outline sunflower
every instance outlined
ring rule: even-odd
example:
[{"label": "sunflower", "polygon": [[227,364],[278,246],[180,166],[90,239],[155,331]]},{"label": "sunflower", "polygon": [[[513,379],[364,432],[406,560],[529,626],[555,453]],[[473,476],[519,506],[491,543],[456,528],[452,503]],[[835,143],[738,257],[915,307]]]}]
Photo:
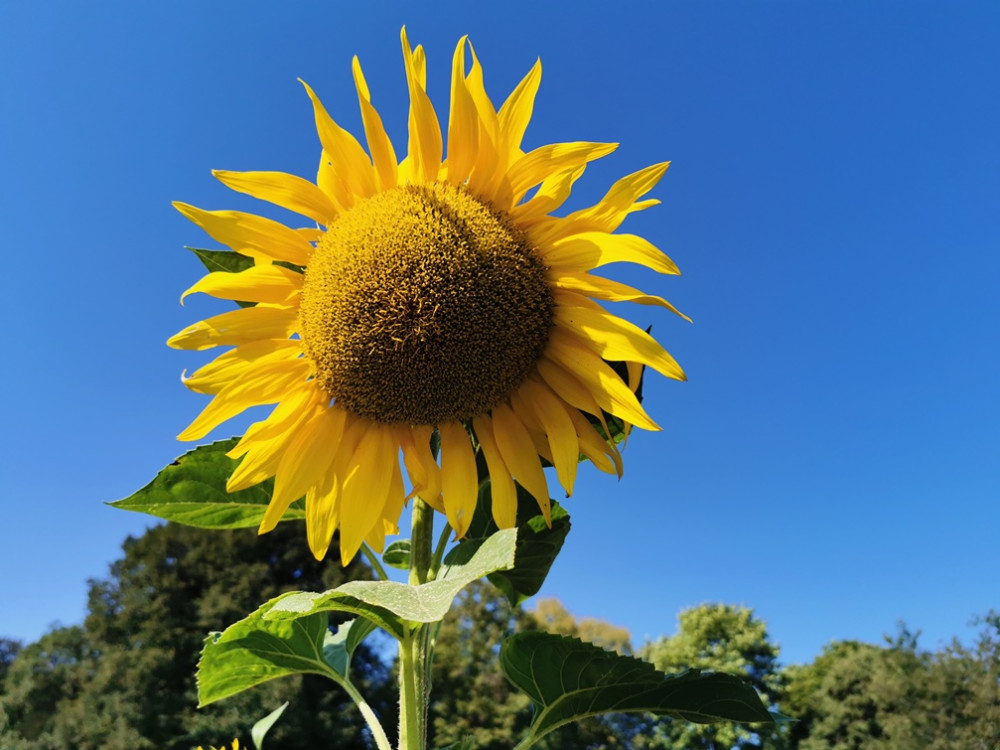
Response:
[{"label": "sunflower", "polygon": [[[190,350],[235,346],[183,380],[188,388],[214,398],[178,439],[196,440],[251,406],[275,404],[269,416],[251,426],[229,455],[242,459],[227,483],[233,492],[275,477],[274,490],[259,531],[271,531],[292,502],[304,496],[308,542],[317,559],[324,557],[336,529],[345,563],[367,542],[379,550],[396,527],[405,501],[416,494],[444,515],[459,538],[466,534],[478,497],[477,444],[489,470],[494,518],[501,528],[515,524],[517,482],[534,497],[547,519],[551,508],[542,458],[554,465],[561,486],[571,495],[581,454],[605,472],[621,474],[621,459],[604,422],[605,412],[641,429],[658,430],[634,394],[643,365],[679,381],[686,377],[673,358],[648,334],[597,303],[627,301],[677,310],[665,300],[592,273],[595,267],[629,261],[668,275],[680,273],[668,257],[642,237],[615,232],[627,215],[660,202],[641,198],[660,180],[670,162],[657,164],[618,180],[596,206],[554,217],[589,162],[612,152],[618,144],[582,142],[556,143],[525,152],[520,148],[541,76],[539,60],[497,111],[484,89],[482,67],[466,37],[459,40],[453,56],[448,129],[444,135],[427,92],[423,47],[411,48],[403,28],[402,49],[410,100],[407,154],[400,162],[375,109],[357,57],[352,67],[368,149],[335,123],[307,84],[322,150],[316,182],[280,172],[212,172],[224,185],[305,216],[318,226],[295,229],[264,217],[236,211],[209,211],[176,202],[177,209],[217,241],[253,261],[243,271],[210,273],[186,291],[242,302],[243,306],[196,323],[169,339],[169,346]],[[440,437],[440,464],[430,449],[435,429]],[[610,361],[626,362],[628,377],[619,377]]]}]

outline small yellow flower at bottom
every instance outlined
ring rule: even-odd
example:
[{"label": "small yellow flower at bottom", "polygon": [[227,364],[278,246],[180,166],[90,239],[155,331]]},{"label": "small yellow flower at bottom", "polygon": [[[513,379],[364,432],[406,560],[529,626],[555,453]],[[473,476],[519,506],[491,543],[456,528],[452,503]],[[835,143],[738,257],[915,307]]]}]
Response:
[{"label": "small yellow flower at bottom", "polygon": [[[233,739],[231,750],[240,750],[240,745],[238,739]],[[209,750],[217,750],[215,747],[214,746],[210,746]],[[203,746],[198,746],[197,750],[204,750]],[[219,748],[218,749],[219,750],[228,750],[224,746]]]}]

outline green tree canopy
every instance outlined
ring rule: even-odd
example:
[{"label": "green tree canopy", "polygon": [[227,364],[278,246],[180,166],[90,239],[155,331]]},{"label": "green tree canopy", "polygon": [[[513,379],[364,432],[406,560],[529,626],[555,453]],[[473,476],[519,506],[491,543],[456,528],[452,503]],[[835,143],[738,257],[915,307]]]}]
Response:
[{"label": "green tree canopy", "polygon": [[[644,648],[643,656],[660,670],[677,673],[689,668],[722,672],[745,677],[761,695],[765,704],[777,705],[781,697],[783,683],[778,663],[779,647],[770,640],[765,624],[748,608],[723,604],[705,604],[684,610],[678,616],[679,628],[675,635],[662,638]],[[771,727],[762,735],[752,728],[728,724],[697,725],[684,722],[663,722],[656,727],[645,747],[721,750],[768,747],[779,741],[778,729]]]},{"label": "green tree canopy", "polygon": [[787,697],[783,709],[800,720],[789,728],[789,742],[798,750],[1000,750],[1000,618],[992,612],[982,622],[985,626],[970,649],[957,640],[938,652],[919,651],[916,635],[901,627],[898,634],[880,646],[852,641],[833,642],[811,664],[789,667]]},{"label": "green tree canopy", "polygon": [[[362,725],[346,696],[330,689],[326,681],[308,676],[272,683],[203,709],[196,709],[195,668],[204,639],[210,631],[221,630],[272,597],[288,589],[325,590],[353,578],[369,577],[369,570],[357,561],[345,570],[337,563],[318,563],[301,542],[301,529],[290,522],[261,537],[248,530],[212,532],[171,524],[154,527],[141,537],[126,540],[123,557],[112,565],[109,578],[90,582],[88,615],[83,625],[57,629],[22,650],[9,666],[0,705],[7,724],[3,747],[45,750],[186,750],[199,744],[220,744],[238,736],[248,746],[251,724],[288,699],[291,704],[271,733],[273,745],[283,748],[311,748],[320,741],[346,748],[365,748]],[[366,651],[354,657],[361,681],[379,689],[385,685],[386,669]],[[372,702],[379,707],[384,700],[376,689]]]}]

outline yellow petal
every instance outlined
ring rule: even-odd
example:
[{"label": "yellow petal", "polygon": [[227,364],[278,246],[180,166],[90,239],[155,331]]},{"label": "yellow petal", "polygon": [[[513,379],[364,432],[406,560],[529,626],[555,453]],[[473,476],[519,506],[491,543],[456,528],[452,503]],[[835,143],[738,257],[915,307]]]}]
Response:
[{"label": "yellow petal", "polygon": [[430,440],[434,429],[429,426],[417,426],[411,427],[403,425],[399,429],[398,436],[405,464],[413,489],[412,495],[418,495],[436,510],[444,513],[444,507],[440,500],[441,490],[441,471],[430,449]]},{"label": "yellow petal", "polygon": [[221,355],[211,362],[195,371],[190,377],[182,377],[182,381],[186,387],[197,393],[214,394],[236,379],[260,364],[280,360],[297,358],[302,352],[302,342],[295,339],[270,339],[242,345]]},{"label": "yellow petal", "polygon": [[575,411],[568,411],[569,415],[579,438],[580,452],[585,456],[600,470],[609,474],[616,474],[620,479],[623,469],[621,459],[616,447],[604,439],[582,413]]},{"label": "yellow petal", "polygon": [[[309,381],[289,390],[266,418],[252,424],[236,446],[227,452],[227,456],[235,459],[247,453],[249,449],[280,435],[294,431],[295,427],[313,413],[313,407],[329,405],[330,399],[316,384],[314,380]],[[236,490],[226,488],[231,492]]]},{"label": "yellow petal", "polygon": [[494,435],[492,421],[489,416],[484,414],[474,418],[473,425],[487,464],[489,473],[492,502],[492,515],[499,528],[510,528],[516,525],[517,505],[516,488],[512,477],[497,447]]},{"label": "yellow petal", "polygon": [[[610,153],[617,148],[617,144],[578,142],[545,145],[530,152],[517,160],[511,167],[508,174],[510,182],[513,203],[518,202],[528,189],[553,175],[568,169],[573,169]],[[505,210],[511,206],[501,206]]]},{"label": "yellow petal", "polygon": [[464,427],[459,422],[447,422],[438,426],[441,439],[441,466],[443,502],[448,520],[457,537],[462,538],[467,531],[474,512],[478,497],[478,479],[475,458],[469,437]]},{"label": "yellow petal", "polygon": [[466,86],[465,75],[465,51],[467,36],[463,36],[456,47],[453,58],[447,156],[448,162],[448,180],[454,184],[462,183],[467,179],[475,164],[478,147],[479,122],[475,104]]},{"label": "yellow petal", "polygon": [[332,164],[334,171],[340,179],[340,186],[334,193],[337,203],[345,208],[353,206],[356,200],[369,197],[375,193],[374,175],[372,165],[363,149],[352,134],[340,127],[330,116],[312,89],[300,79],[313,104],[317,131],[324,151]]},{"label": "yellow petal", "polygon": [[397,161],[395,152],[378,113],[371,103],[371,97],[357,57],[353,56],[352,69],[359,100],[365,133],[375,170],[379,190],[386,190],[397,185]]},{"label": "yellow petal", "polygon": [[410,97],[408,155],[413,160],[411,168],[415,182],[429,184],[436,180],[442,157],[442,138],[439,124],[431,102],[424,89],[425,68],[421,61],[423,57],[410,50],[404,27],[401,32],[401,39],[404,61]]},{"label": "yellow petal", "polygon": [[634,392],[636,392],[641,382],[642,376],[644,369],[642,364],[635,362],[626,362],[626,364],[628,375],[628,387]]},{"label": "yellow petal", "polygon": [[614,232],[629,213],[642,210],[658,204],[658,200],[635,201],[655,185],[669,166],[669,161],[639,171],[617,181],[599,203],[594,206],[577,211],[565,217],[555,217],[549,216],[537,219],[528,232],[528,238],[537,247],[545,247],[556,241],[581,232],[591,231]]},{"label": "yellow petal", "polygon": [[659,201],[647,201],[636,203],[637,199],[646,193],[656,185],[668,169],[670,162],[662,162],[638,171],[617,181],[599,203],[592,207],[575,212],[566,217],[571,223],[585,224],[590,229],[612,232],[616,230],[629,213],[655,205]]},{"label": "yellow petal", "polygon": [[540,253],[545,264],[554,270],[585,271],[613,262],[629,262],[642,265],[663,274],[679,275],[680,271],[670,258],[644,238],[634,235],[587,231],[573,235],[540,248]]},{"label": "yellow petal", "polygon": [[173,348],[199,351],[217,346],[238,345],[264,339],[285,338],[293,332],[297,324],[297,310],[293,308],[282,308],[259,305],[254,307],[242,308],[211,317],[187,327],[167,341],[167,345]]},{"label": "yellow petal", "polygon": [[226,454],[232,459],[244,457],[228,479],[226,487],[228,492],[235,492],[258,484],[274,476],[287,445],[294,436],[299,425],[313,415],[316,407],[326,407],[317,389],[310,382],[287,394],[274,409],[267,419],[252,425],[234,448]]},{"label": "yellow petal", "polygon": [[284,261],[297,265],[306,265],[313,249],[307,240],[291,229],[278,222],[251,214],[234,211],[206,211],[181,202],[174,202],[173,206],[186,217],[201,228],[214,239],[235,251],[250,257]]},{"label": "yellow petal", "polygon": [[[344,182],[331,163],[330,158],[325,149],[321,149],[320,161],[317,170],[316,182],[321,191],[336,205],[341,213],[346,211],[353,201],[350,190]],[[345,208],[343,201],[348,201]]]},{"label": "yellow petal", "polygon": [[318,242],[325,234],[325,230],[320,228],[310,227],[303,227],[301,228],[296,228],[294,231],[309,242]]},{"label": "yellow petal", "polygon": [[381,527],[382,531],[380,543],[369,539],[369,544],[379,552],[383,550],[385,534],[399,534],[399,520],[405,501],[405,491],[398,459],[393,465],[393,473],[387,498],[386,504],[383,510],[382,524],[376,524],[373,529]]},{"label": "yellow petal", "polygon": [[511,94],[501,108],[498,114],[499,127],[501,135],[501,140],[507,150],[511,161],[520,153],[520,146],[526,129],[531,117],[535,98],[541,78],[541,62],[540,58]]},{"label": "yellow petal", "polygon": [[537,363],[538,374],[542,382],[550,388],[556,395],[574,408],[570,412],[571,418],[573,410],[579,410],[592,415],[598,420],[606,436],[611,434],[603,411],[592,394],[589,387],[574,375],[558,364],[550,360],[544,358]]},{"label": "yellow petal", "polygon": [[522,423],[530,438],[531,444],[537,454],[553,465],[553,459],[544,428],[534,411],[523,397],[522,391],[518,388],[509,398],[509,404],[513,412]]},{"label": "yellow petal", "polygon": [[543,358],[537,364],[538,374],[547,385],[562,399],[575,408],[597,416],[601,416],[601,409],[586,385],[554,361]]},{"label": "yellow petal", "polygon": [[661,297],[643,294],[641,291],[619,282],[585,273],[556,269],[552,269],[548,275],[552,284],[559,288],[583,293],[590,297],[612,302],[631,302],[643,305],[654,305],[664,307],[691,323],[690,318],[682,313],[670,303]]},{"label": "yellow petal", "polygon": [[560,171],[543,181],[537,192],[527,201],[511,208],[510,214],[520,228],[529,227],[533,222],[557,209],[569,198],[574,183],[585,172],[585,165]]},{"label": "yellow petal", "polygon": [[264,533],[273,529],[292,502],[305,495],[309,489],[321,483],[335,460],[343,433],[346,417],[344,410],[333,407],[317,407],[306,421],[299,425],[280,459],[275,476],[274,490],[259,532]]},{"label": "yellow petal", "polygon": [[304,279],[303,275],[282,266],[267,264],[252,266],[240,272],[212,272],[203,277],[181,295],[181,303],[190,294],[200,292],[218,298],[249,302],[287,305],[294,296],[300,292]]},{"label": "yellow petal", "polygon": [[346,565],[355,555],[364,539],[381,520],[393,479],[393,464],[398,462],[398,446],[391,427],[370,422],[366,426],[357,448],[347,466],[344,478],[340,506],[340,545],[342,561]]},{"label": "yellow petal", "polygon": [[238,172],[213,170],[213,175],[224,184],[232,189],[272,203],[281,207],[306,216],[323,225],[329,225],[337,216],[339,212],[336,207],[317,185],[300,177],[280,172],[260,171]]},{"label": "yellow petal", "polygon": [[482,68],[475,53],[474,47],[469,44],[472,61],[470,72],[466,79],[466,86],[475,104],[479,122],[478,133],[478,152],[473,170],[469,178],[468,185],[471,190],[481,196],[490,198],[495,194],[497,180],[501,179],[507,167],[507,158],[499,153],[499,125],[497,113],[485,91]]},{"label": "yellow petal", "polygon": [[568,413],[572,408],[565,404],[547,387],[529,378],[521,386],[520,393],[526,399],[544,428],[560,483],[568,495],[572,495],[579,459],[579,440],[572,421]]},{"label": "yellow petal", "polygon": [[220,390],[197,418],[178,436],[178,440],[187,441],[200,439],[223,422],[254,406],[278,402],[286,391],[307,378],[309,366],[304,360],[292,360],[265,364],[249,372],[243,377]]},{"label": "yellow petal", "polygon": [[523,424],[510,408],[503,403],[492,409],[492,419],[497,446],[505,463],[510,469],[514,477],[536,500],[547,522],[550,522],[550,502],[547,482],[537,454],[533,448],[531,438]]},{"label": "yellow petal", "polygon": [[570,307],[556,306],[554,315],[557,329],[567,332],[603,359],[611,361],[635,361],[651,367],[667,377],[678,380],[687,380],[684,372],[670,354],[650,335],[631,323],[600,309],[585,307]]},{"label": "yellow petal", "polygon": [[567,340],[557,328],[551,335],[545,356],[557,361],[586,385],[591,394],[603,410],[644,429],[653,430],[660,429],[647,415],[632,392],[607,363],[603,361],[600,357],[571,340]]},{"label": "yellow petal", "polygon": [[341,482],[332,464],[320,482],[309,489],[306,494],[305,508],[307,539],[308,544],[316,559],[321,560],[325,557],[339,521],[340,496],[342,489]]}]

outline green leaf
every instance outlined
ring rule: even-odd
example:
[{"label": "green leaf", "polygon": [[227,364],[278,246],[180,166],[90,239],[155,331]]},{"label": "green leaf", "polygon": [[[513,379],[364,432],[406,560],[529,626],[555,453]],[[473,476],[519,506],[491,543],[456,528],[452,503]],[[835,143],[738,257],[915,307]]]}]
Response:
[{"label": "green leaf", "polygon": [[273,599],[258,611],[269,621],[288,621],[328,611],[350,612],[368,619],[398,639],[404,638],[409,623],[428,623],[440,621],[447,613],[455,596],[467,585],[495,571],[513,567],[517,535],[517,529],[506,529],[482,541],[474,548],[466,547],[463,555],[456,557],[437,580],[416,586],[390,581],[351,581],[326,593],[291,592]]},{"label": "green leaf", "polygon": [[382,556],[383,562],[387,565],[398,569],[405,570],[409,570],[410,560],[411,542],[407,539],[392,542],[386,549]]},{"label": "green leaf", "polygon": [[336,638],[328,630],[328,614],[322,612],[290,621],[267,621],[262,618],[268,605],[266,604],[255,612],[220,633],[211,633],[206,640],[197,671],[199,706],[204,706],[269,680],[284,676],[305,673],[313,673],[325,676],[341,684],[345,681],[342,674],[323,658],[328,641]]},{"label": "green leaf", "polygon": [[363,618],[359,618],[352,621],[345,644],[348,654],[352,655],[368,635],[376,629],[376,624],[369,620]]},{"label": "green leaf", "polygon": [[240,272],[254,265],[253,258],[234,252],[229,251],[211,250],[188,247],[198,258],[209,272]]},{"label": "green leaf", "polygon": [[517,634],[503,641],[500,653],[501,667],[509,680],[535,703],[535,713],[525,745],[567,723],[607,712],[645,712],[703,723],[727,720],[741,722],[773,722],[772,717],[753,688],[743,680],[726,674],[691,671],[676,675],[660,672],[647,662],[613,653],[573,638],[532,631]]},{"label": "green leaf", "polygon": [[[570,520],[568,512],[553,499],[551,506],[551,528],[547,526],[534,498],[520,486],[516,484],[518,504],[517,515],[518,533],[514,568],[490,574],[488,579],[502,591],[512,604],[517,605],[539,591],[570,530]],[[490,484],[488,479],[481,485],[476,510],[467,535],[468,540],[482,539],[496,533],[497,527],[492,517]],[[457,546],[452,554],[470,541],[466,541]]]},{"label": "green leaf", "polygon": [[252,741],[258,750],[263,750],[263,746],[264,738],[266,734],[288,706],[290,702],[286,702],[266,716],[255,723],[251,730]]},{"label": "green leaf", "polygon": [[[262,520],[273,489],[273,479],[250,488],[232,493],[226,492],[226,481],[239,462],[227,457],[226,453],[235,446],[239,438],[234,438],[198,447],[181,456],[159,473],[152,482],[128,497],[108,504],[116,508],[145,513],[170,521],[201,528],[218,529],[230,529],[258,526]],[[305,514],[302,499],[291,505],[281,520],[303,519]]]},{"label": "green leaf", "polygon": [[330,635],[324,643],[323,652],[323,659],[342,676],[349,680],[350,661],[355,651],[365,637],[375,629],[375,624],[362,618],[343,622],[335,633]]}]

